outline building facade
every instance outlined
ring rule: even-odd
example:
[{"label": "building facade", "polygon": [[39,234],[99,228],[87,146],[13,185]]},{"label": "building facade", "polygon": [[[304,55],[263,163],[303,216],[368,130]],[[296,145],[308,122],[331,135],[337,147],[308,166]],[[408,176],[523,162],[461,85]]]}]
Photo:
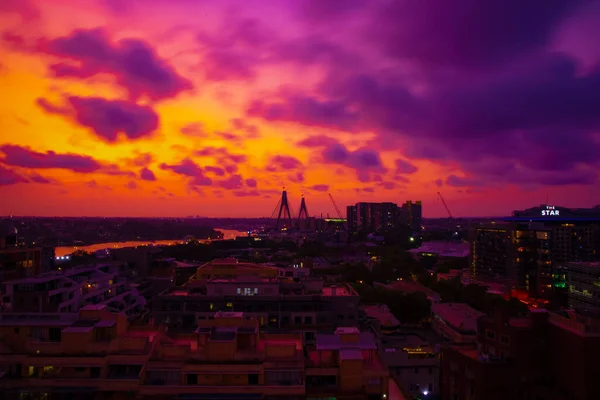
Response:
[{"label": "building facade", "polygon": [[388,202],[378,203],[373,203],[361,202],[347,207],[347,222],[349,231],[353,232],[360,231],[368,233],[376,232],[395,228],[401,225],[410,227],[414,231],[420,231],[422,223],[422,206],[420,201],[414,202],[408,201],[400,207],[397,204]]},{"label": "building facade", "polygon": [[388,374],[377,355],[372,337],[357,332],[355,328],[345,328],[331,335],[319,336],[314,347],[303,348],[302,336],[298,334],[272,334],[260,332],[258,321],[239,313],[215,313],[211,319],[199,321],[195,330],[185,335],[172,334],[163,327],[131,326],[123,313],[111,313],[103,306],[86,306],[77,313],[36,315],[24,314],[0,314],[0,334],[4,339],[0,348],[0,391],[8,400],[17,399],[133,399],[153,400],[190,398],[197,399],[239,399],[288,400],[330,397],[342,399],[381,399],[387,397]]},{"label": "building facade", "polygon": [[504,218],[502,222],[481,226],[472,227],[470,233],[471,252],[470,261],[470,274],[476,277],[486,277],[494,279],[508,279],[518,288],[526,290],[531,297],[548,298],[566,288],[566,267],[569,262],[589,262],[600,261],[600,207],[589,209],[570,209],[562,207],[544,205],[521,211],[515,211],[511,217]]},{"label": "building facade", "polygon": [[596,361],[600,354],[600,320],[571,313],[562,315],[540,310],[526,317],[510,318],[502,314],[492,317],[479,318],[477,343],[472,345],[448,346],[442,349],[442,398],[471,400],[482,399],[497,399],[592,400],[600,397],[600,390],[597,384],[597,372]]},{"label": "building facade", "polygon": [[568,263],[566,267],[567,277],[568,303],[569,307],[576,309],[593,310],[600,312],[600,262],[591,263],[577,262],[572,263]]},{"label": "building facade", "polygon": [[2,312],[31,313],[64,313],[77,312],[80,308],[90,304],[104,304],[111,310],[123,312],[130,316],[134,317],[143,312],[146,302],[145,298],[139,294],[138,290],[130,286],[126,280],[120,276],[118,267],[112,264],[94,266],[83,266],[41,274],[37,276],[8,281],[2,284],[2,301],[0,305]]}]

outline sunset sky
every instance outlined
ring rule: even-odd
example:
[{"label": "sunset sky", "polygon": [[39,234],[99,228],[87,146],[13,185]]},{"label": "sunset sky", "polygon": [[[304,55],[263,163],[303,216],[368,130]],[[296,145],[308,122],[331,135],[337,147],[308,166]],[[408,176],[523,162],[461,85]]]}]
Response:
[{"label": "sunset sky", "polygon": [[544,203],[570,207],[588,207],[599,203],[600,125],[600,2],[583,0],[137,0],[0,0],[0,215],[99,216],[270,216],[285,185],[294,212],[298,212],[301,194],[306,197],[309,214],[336,214],[327,194],[331,193],[341,209],[354,202],[422,200],[424,217],[447,216],[436,192],[440,191],[455,216],[503,215]]}]

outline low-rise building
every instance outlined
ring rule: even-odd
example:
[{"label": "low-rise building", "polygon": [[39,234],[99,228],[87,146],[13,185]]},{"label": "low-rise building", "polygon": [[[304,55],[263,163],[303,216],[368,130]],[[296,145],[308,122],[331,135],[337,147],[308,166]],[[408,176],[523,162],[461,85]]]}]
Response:
[{"label": "low-rise building", "polygon": [[96,395],[106,399],[177,399],[182,398],[207,399],[234,398],[238,399],[291,400],[328,396],[350,399],[383,399],[388,395],[388,374],[378,357],[372,334],[362,334],[355,328],[344,328],[331,335],[319,335],[316,345],[304,351],[301,334],[274,334],[260,332],[258,320],[236,312],[215,312],[211,319],[201,320],[194,331],[186,334],[173,334],[163,327],[131,326],[123,313],[111,313],[103,306],[85,306],[78,313],[48,314],[0,314],[0,391],[8,400],[28,398],[61,399],[88,399]]},{"label": "low-rise building", "polygon": [[340,327],[332,334],[316,334],[316,344],[307,349],[306,382],[306,393],[309,398],[331,398],[380,400],[388,397],[389,391],[389,372],[378,356],[376,342],[373,334],[369,332],[360,332],[356,327]]},{"label": "low-rise building", "polygon": [[[283,398],[288,399],[304,398],[304,360],[301,335],[288,334],[260,334],[256,322],[236,313],[217,313],[212,320],[201,321],[195,332],[184,336],[169,335],[162,329],[129,326],[125,315],[108,312],[105,307],[89,306],[83,308],[72,320],[48,321],[38,320],[35,328],[30,325],[35,319],[25,321],[0,319],[0,331],[5,339],[2,347],[1,366],[4,375],[0,382],[0,392],[8,394],[9,399],[35,394],[48,398],[61,394],[73,399],[84,399],[97,393],[108,399],[140,398],[144,399],[175,398],[182,395],[196,398],[217,399],[229,394],[241,399]],[[31,333],[38,330],[51,329],[59,329],[59,335],[33,338]]]},{"label": "low-rise building", "polygon": [[133,318],[143,311],[146,303],[145,298],[139,294],[138,290],[130,286],[127,281],[120,276],[118,266],[111,264],[96,265],[89,265],[51,272],[32,277],[13,280],[3,283],[2,303],[1,308],[2,312],[29,312],[33,313],[76,312],[82,307],[89,304],[106,305],[110,310],[121,311]]},{"label": "low-rise building", "polygon": [[436,303],[431,306],[432,319],[431,317],[431,326],[433,330],[449,342],[458,344],[471,343],[475,342],[477,338],[477,320],[485,314],[476,310],[464,303]]},{"label": "low-rise building", "polygon": [[403,391],[415,397],[419,396],[432,399],[440,393],[440,361],[438,352],[423,338],[416,334],[403,334],[385,335],[381,337],[381,345],[379,351],[380,357],[389,370],[390,376],[394,378]]},{"label": "low-rise building", "polygon": [[216,311],[225,311],[242,312],[257,319],[261,329],[273,332],[280,331],[303,332],[307,340],[314,340],[315,333],[334,329],[338,326],[357,324],[360,300],[359,296],[349,285],[341,284],[326,286],[320,278],[306,278],[298,282],[291,282],[287,279],[269,278],[253,275],[241,275],[236,277],[224,278],[213,278],[202,284],[188,285],[167,290],[154,298],[152,315],[156,324],[166,324],[171,330],[188,331],[194,330],[198,320],[210,318]]},{"label": "low-rise building", "polygon": [[377,304],[373,305],[365,305],[361,307],[367,319],[368,324],[379,334],[393,332],[400,328],[400,322],[393,314],[385,304]]}]

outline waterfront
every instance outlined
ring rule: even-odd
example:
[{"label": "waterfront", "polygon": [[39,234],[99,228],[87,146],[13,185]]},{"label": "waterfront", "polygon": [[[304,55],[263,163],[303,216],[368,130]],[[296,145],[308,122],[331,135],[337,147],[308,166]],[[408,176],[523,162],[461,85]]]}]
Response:
[{"label": "waterfront", "polygon": [[[183,242],[183,238],[181,239],[146,241],[134,241],[112,242],[101,243],[82,246],[66,246],[56,247],[55,251],[55,255],[59,257],[68,255],[78,250],[83,250],[89,252],[93,252],[105,249],[130,247],[143,246],[149,246],[147,245],[158,246],[171,245]],[[215,228],[215,230],[223,233],[223,240],[234,239],[239,236],[246,236],[247,232],[235,230]],[[210,239],[198,240],[201,242],[206,242]]]}]

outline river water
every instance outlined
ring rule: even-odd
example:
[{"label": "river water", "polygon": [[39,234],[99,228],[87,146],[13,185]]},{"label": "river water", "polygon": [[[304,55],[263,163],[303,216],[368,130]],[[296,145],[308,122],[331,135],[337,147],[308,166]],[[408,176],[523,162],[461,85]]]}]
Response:
[{"label": "river water", "polygon": [[[163,245],[171,245],[177,243],[182,243],[184,239],[174,239],[172,240],[140,241],[109,242],[83,246],[68,246],[56,247],[55,254],[57,257],[69,255],[70,254],[77,250],[83,250],[89,252],[93,252],[105,249],[130,247],[150,245],[156,246]],[[223,239],[234,239],[239,236],[247,236],[247,232],[243,231],[225,229],[215,228],[215,230],[223,233]],[[208,240],[200,240],[200,242],[205,242]]]}]

